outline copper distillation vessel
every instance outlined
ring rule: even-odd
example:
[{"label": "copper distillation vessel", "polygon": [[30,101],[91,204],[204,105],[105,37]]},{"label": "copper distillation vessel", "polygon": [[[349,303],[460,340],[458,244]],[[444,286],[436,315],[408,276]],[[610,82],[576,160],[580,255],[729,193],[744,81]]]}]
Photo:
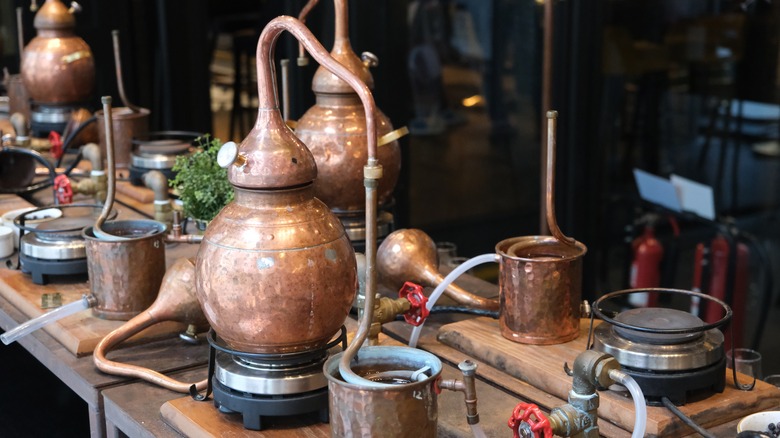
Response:
[{"label": "copper distillation vessel", "polygon": [[74,1],[70,9],[59,0],[46,0],[35,15],[34,26],[37,30],[37,35],[25,47],[22,56],[21,73],[23,82],[32,100],[31,120],[33,133],[37,135],[46,134],[51,130],[62,132],[72,109],[89,100],[93,92],[95,80],[95,67],[92,53],[85,41],[74,33],[75,23],[74,13],[80,10],[80,6]]},{"label": "copper distillation vessel", "polygon": [[[365,202],[362,186],[362,168],[367,159],[366,120],[359,97],[348,84],[320,65],[313,77],[312,89],[316,96],[316,102],[297,122],[295,133],[311,151],[317,164],[318,176],[314,184],[315,195],[335,212],[344,225],[353,243],[364,241],[366,225],[361,218]],[[379,182],[378,193],[379,214],[378,221],[378,237],[382,238],[392,230],[392,216],[390,209],[392,194],[399,176],[401,163],[400,149],[397,139],[399,130],[395,131],[387,116],[377,108],[375,113],[377,120],[377,134],[379,141],[376,158],[382,163],[383,175]],[[334,0],[335,12],[335,35],[331,56],[362,80],[370,89],[374,89],[374,81],[368,67],[377,65],[376,56],[365,52],[362,60],[356,55],[350,44],[348,26],[348,0]],[[304,18],[318,0],[310,0],[299,17]],[[298,64],[307,59],[301,56]],[[362,244],[355,247],[362,249]]]}]

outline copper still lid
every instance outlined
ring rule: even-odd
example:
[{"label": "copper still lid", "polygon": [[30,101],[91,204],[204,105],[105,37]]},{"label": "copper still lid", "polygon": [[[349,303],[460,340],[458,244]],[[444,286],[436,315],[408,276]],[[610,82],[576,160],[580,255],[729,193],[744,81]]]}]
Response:
[{"label": "copper still lid", "polygon": [[75,19],[68,7],[59,0],[46,0],[43,6],[39,9],[34,18],[34,27],[39,30],[52,30],[71,29],[75,28]]}]

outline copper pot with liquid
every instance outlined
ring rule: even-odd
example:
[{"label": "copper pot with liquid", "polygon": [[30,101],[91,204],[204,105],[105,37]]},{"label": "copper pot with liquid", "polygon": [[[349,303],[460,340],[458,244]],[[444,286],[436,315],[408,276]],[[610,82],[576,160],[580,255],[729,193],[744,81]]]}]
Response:
[{"label": "copper pot with liquid", "polygon": [[84,40],[74,34],[75,22],[73,14],[78,8],[68,8],[59,0],[47,0],[36,13],[33,26],[37,29],[37,36],[32,39],[24,49],[22,56],[21,75],[26,89],[34,102],[58,105],[72,104],[89,100],[93,91],[95,82],[95,67],[91,49]]},{"label": "copper pot with liquid", "polygon": [[[339,220],[324,203],[316,198],[313,181],[317,178],[317,166],[309,149],[288,128],[279,112],[273,76],[272,52],[276,39],[285,29],[300,40],[319,62],[338,74],[365,96],[371,96],[366,85],[331,57],[306,27],[292,17],[279,17],[268,24],[261,35],[257,51],[259,109],[257,123],[238,147],[233,143],[224,144],[218,156],[219,164],[228,168],[228,177],[235,190],[235,199],[218,214],[206,229],[196,263],[196,282],[197,294],[205,315],[217,335],[233,349],[256,353],[281,353],[296,352],[324,346],[340,328],[347,316],[357,288],[357,276],[354,252]],[[366,105],[366,112],[375,111],[371,100]]]},{"label": "copper pot with liquid", "polygon": [[[316,196],[338,213],[347,212],[356,213],[364,210],[365,196],[362,185],[363,177],[363,166],[367,160],[366,119],[358,96],[348,84],[320,65],[314,76],[312,88],[316,96],[316,103],[297,122],[295,133],[310,149],[317,164],[318,176],[314,184]],[[336,23],[334,45],[330,55],[357,76],[372,90],[374,85],[374,80],[368,68],[369,61],[364,62],[353,52],[348,35],[347,0],[335,0]],[[401,160],[399,142],[395,140],[377,148],[377,157],[383,168],[383,176],[377,189],[378,203],[381,207],[390,200],[400,173]],[[377,137],[393,132],[393,127],[387,117],[377,108]]]}]

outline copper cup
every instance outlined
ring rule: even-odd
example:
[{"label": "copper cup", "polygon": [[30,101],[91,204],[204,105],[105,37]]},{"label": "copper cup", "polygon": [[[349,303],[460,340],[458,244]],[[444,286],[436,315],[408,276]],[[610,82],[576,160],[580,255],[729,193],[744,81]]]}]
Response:
[{"label": "copper cup", "polygon": [[[132,142],[133,138],[147,134],[149,130],[149,109],[141,108],[137,113],[126,107],[116,107],[111,110],[114,138],[114,146],[116,165],[116,169],[121,169],[128,168],[131,162]],[[106,156],[106,147],[105,124],[102,109],[94,113],[97,117],[97,129],[99,137],[99,144],[104,157]]]},{"label": "copper cup", "polygon": [[500,297],[499,318],[501,333],[505,338],[520,343],[546,345],[567,342],[577,338],[579,331],[582,273],[582,258],[588,249],[579,241],[572,245],[568,245],[551,236],[524,236],[503,240],[496,245],[496,252],[501,256],[499,282]]},{"label": "copper cup", "polygon": [[166,226],[159,222],[147,220],[128,220],[124,221],[106,221],[101,228],[105,233],[126,236],[127,240],[103,240],[95,237],[92,226],[87,228],[81,233],[86,242],[87,262],[91,293],[97,300],[97,305],[92,309],[94,316],[111,320],[128,320],[145,310],[155,301],[166,270],[164,241]]}]

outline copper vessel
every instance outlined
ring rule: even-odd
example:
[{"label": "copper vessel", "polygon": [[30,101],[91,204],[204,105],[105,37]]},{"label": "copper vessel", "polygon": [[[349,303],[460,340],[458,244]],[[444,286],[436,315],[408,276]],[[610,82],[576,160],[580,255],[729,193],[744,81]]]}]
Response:
[{"label": "copper vessel", "polygon": [[[93,360],[97,368],[106,373],[116,375],[139,378],[177,392],[188,393],[191,383],[180,382],[152,370],[135,365],[124,364],[109,360],[106,356],[108,352],[124,341],[148,327],[163,321],[176,321],[205,328],[206,322],[195,295],[194,264],[191,259],[183,258],[176,261],[166,272],[159,290],[158,297],[150,307],[117,329],[105,336],[95,348]],[[208,381],[203,380],[194,384],[198,390],[205,388]]]},{"label": "copper vessel", "polygon": [[37,29],[37,36],[32,39],[24,49],[22,57],[21,73],[24,84],[33,102],[54,105],[63,105],[84,102],[90,99],[95,81],[95,71],[94,60],[90,48],[83,39],[74,34],[75,20],[73,16],[74,10],[67,7],[59,0],[47,0],[36,13],[33,26]]},{"label": "copper vessel", "polygon": [[[409,281],[426,286],[434,287],[441,283],[444,279],[437,269],[438,261],[438,255],[436,245],[430,237],[422,231],[417,229],[404,229],[395,231],[384,239],[377,252],[377,266],[382,281],[394,290],[400,289],[404,282]],[[499,306],[498,301],[475,295],[452,283],[445,290],[444,294],[459,304],[475,308],[491,310],[498,310]]]},{"label": "copper vessel", "polygon": [[[365,197],[362,185],[363,176],[362,169],[367,160],[366,137],[366,119],[358,97],[350,86],[321,65],[314,75],[312,89],[316,96],[316,103],[299,119],[295,130],[296,134],[311,151],[317,164],[318,177],[314,184],[316,196],[337,213],[348,212],[358,213],[364,209]],[[346,67],[373,90],[374,81],[368,67],[354,52],[349,42],[348,27],[347,0],[335,0],[336,19],[334,45],[330,55]],[[397,140],[380,146],[377,151],[377,158],[382,164],[384,172],[378,188],[378,202],[380,206],[389,201],[398,179],[401,163],[400,148]],[[378,138],[394,130],[390,121],[378,108],[376,112]]]},{"label": "copper vessel", "polygon": [[[357,278],[354,252],[339,220],[324,203],[314,197],[313,181],[318,175],[313,155],[285,124],[279,111],[274,82],[272,55],[276,39],[285,29],[294,35],[320,63],[335,72],[358,91],[364,104],[369,129],[374,129],[373,100],[366,85],[329,55],[306,27],[293,17],[278,17],[270,22],[261,34],[257,50],[259,110],[255,126],[241,144],[225,143],[219,153],[218,162],[228,169],[228,177],[235,190],[235,199],[216,216],[206,230],[196,262],[196,280],[198,297],[206,317],[214,330],[231,348],[245,352],[269,353],[296,352],[324,346],[340,328],[346,318],[357,288]],[[367,166],[367,180],[382,172],[374,159],[374,167]],[[375,155],[375,142],[368,142],[369,155]]]},{"label": "copper vessel", "polygon": [[9,114],[21,113],[25,118],[25,120],[30,120],[31,113],[30,100],[30,96],[24,85],[21,74],[10,75],[6,69],[4,79],[4,85],[7,91],[9,102]]},{"label": "copper vessel", "polygon": [[545,195],[547,224],[553,236],[526,236],[507,239],[497,243],[496,252],[500,257],[499,289],[500,293],[499,325],[503,336],[512,341],[529,344],[554,344],[567,342],[576,338],[579,332],[582,274],[582,258],[588,250],[584,244],[564,235],[559,228],[555,217],[554,198],[556,124],[557,112],[550,110],[547,114],[548,124],[546,161],[546,191]]},{"label": "copper vessel", "polygon": [[86,241],[87,262],[91,293],[97,298],[98,303],[92,310],[94,315],[101,318],[113,320],[128,320],[148,308],[155,300],[165,272],[165,224],[147,220],[108,221],[102,224],[102,230],[108,234],[124,236],[124,240],[112,241],[96,238],[92,226],[81,232]]},{"label": "copper vessel", "polygon": [[375,388],[347,383],[340,378],[339,363],[342,353],[332,357],[324,364],[324,371],[329,383],[330,421],[331,437],[379,437],[384,436],[416,438],[437,437],[438,404],[435,382],[441,375],[441,362],[433,354],[420,350],[404,347],[373,346],[361,348],[358,361],[353,361],[353,368],[357,374],[367,377],[371,374],[376,375],[388,370],[413,372],[429,366],[429,376],[423,380],[407,382]]}]

